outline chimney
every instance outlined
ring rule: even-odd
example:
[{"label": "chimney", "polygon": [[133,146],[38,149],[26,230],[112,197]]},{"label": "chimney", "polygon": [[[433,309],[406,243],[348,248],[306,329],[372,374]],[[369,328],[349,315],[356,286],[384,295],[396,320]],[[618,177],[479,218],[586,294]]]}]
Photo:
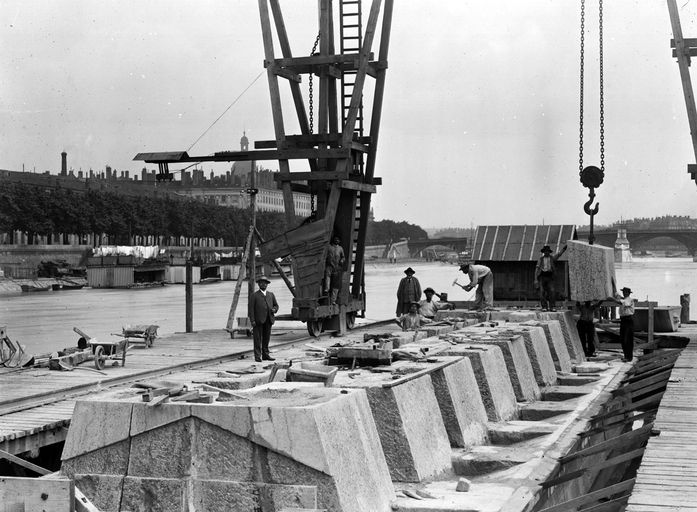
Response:
[{"label": "chimney", "polygon": [[61,154],[61,175],[66,175],[67,173],[67,154],[64,150]]}]

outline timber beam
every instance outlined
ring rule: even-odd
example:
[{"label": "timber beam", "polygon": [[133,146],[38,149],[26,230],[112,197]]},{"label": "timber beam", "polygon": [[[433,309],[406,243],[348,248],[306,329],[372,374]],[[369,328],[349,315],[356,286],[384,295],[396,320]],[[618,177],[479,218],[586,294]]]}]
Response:
[{"label": "timber beam", "polygon": [[133,160],[151,163],[178,163],[211,162],[252,161],[305,159],[346,159],[350,158],[352,149],[348,147],[339,147],[335,148],[292,148],[272,150],[240,151],[225,151],[217,152],[212,155],[196,156],[189,156],[186,152],[140,153],[135,156]]}]

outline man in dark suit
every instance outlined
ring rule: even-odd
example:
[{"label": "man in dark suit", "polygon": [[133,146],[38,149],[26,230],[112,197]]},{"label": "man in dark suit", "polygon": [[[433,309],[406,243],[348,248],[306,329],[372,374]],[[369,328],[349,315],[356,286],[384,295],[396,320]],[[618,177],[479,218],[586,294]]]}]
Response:
[{"label": "man in dark suit", "polygon": [[250,298],[249,303],[248,315],[253,329],[254,351],[255,361],[260,362],[263,360],[273,361],[275,359],[270,356],[269,349],[269,344],[272,326],[275,321],[275,313],[280,309],[273,293],[267,290],[267,287],[270,282],[264,275],[260,275],[256,280],[259,288]]}]

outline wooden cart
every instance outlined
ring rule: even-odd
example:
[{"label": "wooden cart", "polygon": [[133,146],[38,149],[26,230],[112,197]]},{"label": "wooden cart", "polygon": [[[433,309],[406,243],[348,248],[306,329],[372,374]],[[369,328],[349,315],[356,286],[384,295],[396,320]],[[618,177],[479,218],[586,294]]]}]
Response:
[{"label": "wooden cart", "polygon": [[148,348],[152,346],[157,336],[158,325],[148,324],[123,327],[120,336],[130,340],[130,343],[142,343]]},{"label": "wooden cart", "polygon": [[112,342],[108,342],[100,341],[95,338],[91,338],[87,342],[91,349],[94,357],[94,362],[95,366],[98,370],[102,370],[105,366],[107,360],[117,361],[121,360],[121,365],[125,366],[126,355],[129,348],[129,338],[128,337]]}]

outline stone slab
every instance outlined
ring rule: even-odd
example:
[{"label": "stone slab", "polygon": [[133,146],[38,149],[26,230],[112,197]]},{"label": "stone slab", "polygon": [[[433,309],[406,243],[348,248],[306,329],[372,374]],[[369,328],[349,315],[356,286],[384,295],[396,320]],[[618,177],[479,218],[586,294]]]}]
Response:
[{"label": "stone slab", "polygon": [[130,435],[130,419],[133,404],[128,402],[113,402],[77,401],[75,406],[71,423],[64,446],[62,459],[69,459],[96,449],[128,439]]},{"label": "stone slab", "polygon": [[121,510],[132,512],[188,512],[186,497],[188,484],[185,480],[177,479],[126,477],[124,481],[121,505]]},{"label": "stone slab", "polygon": [[74,481],[76,486],[91,502],[101,512],[119,512],[122,495],[122,491],[124,479],[124,475],[115,475],[95,474],[97,475],[75,474]]},{"label": "stone slab", "polygon": [[591,245],[585,242],[577,241],[567,241],[567,256],[569,272],[570,299],[576,301],[592,301],[601,300],[614,295],[616,288],[616,280],[614,262],[614,249],[598,245]]},{"label": "stone slab", "polygon": [[569,373],[572,367],[571,356],[570,358],[568,347],[566,346],[564,333],[561,325],[558,320],[532,320],[521,324],[524,325],[539,326],[543,328],[546,338],[556,370],[560,372]]},{"label": "stone slab", "polygon": [[519,324],[507,324],[497,330],[500,334],[518,335],[522,336],[538,386],[541,387],[552,385],[556,382],[556,370],[546,338],[544,331],[541,327],[526,326]]},{"label": "stone slab", "polygon": [[455,309],[451,310],[441,310],[437,311],[434,320],[438,321],[441,320],[454,320],[469,321],[467,320],[478,322],[486,321],[488,317],[488,312],[484,311],[474,311],[463,309]]},{"label": "stone slab", "polygon": [[459,334],[450,334],[448,338],[459,343],[466,343],[472,345],[495,345],[501,349],[517,401],[533,401],[539,399],[541,393],[535,378],[525,344],[522,336],[499,336],[495,334]]},{"label": "stone slab", "polygon": [[497,346],[475,346],[467,344],[458,345],[452,345],[446,355],[459,356],[465,356],[470,359],[482,400],[486,409],[488,420],[493,421],[500,421],[512,418],[517,414],[516,398],[501,349]]},{"label": "stone slab", "polygon": [[193,480],[193,496],[194,510],[209,512],[251,511],[260,510],[277,510],[285,508],[300,509],[315,509],[317,505],[317,488],[313,486],[265,484],[242,482],[229,482],[217,480]]},{"label": "stone slab", "polygon": [[[419,482],[442,474],[450,468],[450,444],[430,375],[426,373],[394,384],[390,373],[373,373],[352,379],[343,374],[338,374],[334,382],[335,386],[365,389],[392,480],[408,482]],[[393,383],[392,387],[382,387]]]}]

